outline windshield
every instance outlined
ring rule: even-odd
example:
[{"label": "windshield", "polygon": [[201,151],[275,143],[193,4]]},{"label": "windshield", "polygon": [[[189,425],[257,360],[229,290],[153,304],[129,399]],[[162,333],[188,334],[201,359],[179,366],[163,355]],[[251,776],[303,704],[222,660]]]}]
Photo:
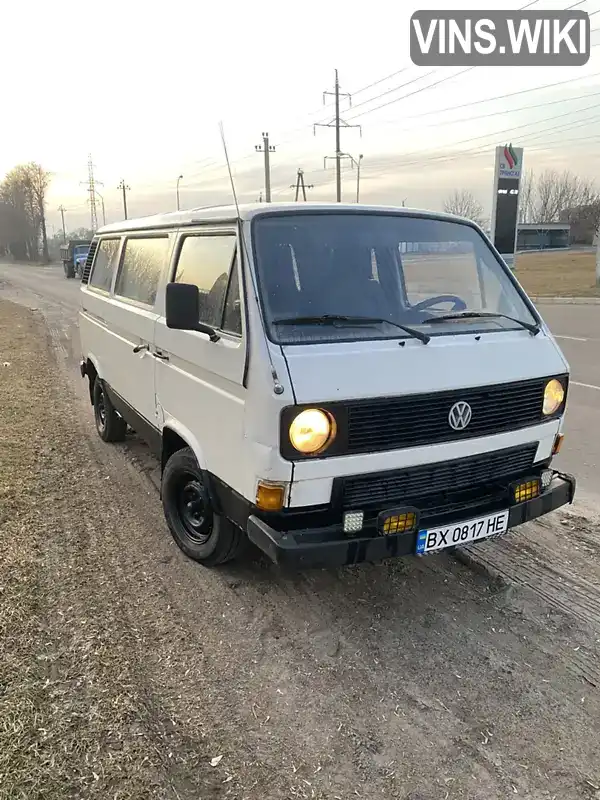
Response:
[{"label": "windshield", "polygon": [[87,255],[89,249],[89,245],[79,245],[74,248],[74,255],[77,257]]},{"label": "windshield", "polygon": [[[522,329],[515,319],[534,325],[538,322],[481,234],[469,225],[402,214],[365,213],[295,213],[257,217],[253,223],[253,241],[259,287],[270,338],[281,344],[411,337],[397,326],[406,325],[432,336],[447,334]],[[469,318],[464,312],[485,312],[491,316]],[[319,319],[335,315],[355,318],[346,320]],[[360,324],[358,317],[370,317],[370,324]],[[435,319],[456,313],[457,319]]]}]

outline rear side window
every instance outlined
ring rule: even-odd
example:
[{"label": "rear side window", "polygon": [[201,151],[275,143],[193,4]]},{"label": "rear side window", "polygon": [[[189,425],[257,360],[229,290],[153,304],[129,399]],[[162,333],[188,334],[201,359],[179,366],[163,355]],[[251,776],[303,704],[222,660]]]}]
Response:
[{"label": "rear side window", "polygon": [[90,286],[109,292],[111,287],[113,275],[116,268],[116,264],[120,241],[120,239],[103,239],[99,243],[91,277],[89,281]]},{"label": "rear side window", "polygon": [[169,243],[168,237],[127,238],[121,265],[117,278],[115,289],[115,295],[139,302],[146,305],[153,306],[155,301],[160,275],[168,259]]},{"label": "rear side window", "polygon": [[183,240],[176,268],[175,282],[196,284],[200,293],[200,322],[241,335],[241,321],[237,269],[232,269],[236,247],[236,236],[232,235],[198,235],[186,236]]}]

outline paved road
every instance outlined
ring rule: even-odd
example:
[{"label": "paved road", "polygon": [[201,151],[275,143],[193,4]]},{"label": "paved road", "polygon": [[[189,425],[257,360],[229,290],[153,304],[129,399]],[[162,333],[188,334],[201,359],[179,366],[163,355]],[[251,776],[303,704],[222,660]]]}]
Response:
[{"label": "paved road", "polygon": [[538,303],[538,308],[554,334],[571,367],[571,383],[568,402],[563,449],[555,464],[577,476],[579,491],[600,503],[600,305],[559,305]]}]

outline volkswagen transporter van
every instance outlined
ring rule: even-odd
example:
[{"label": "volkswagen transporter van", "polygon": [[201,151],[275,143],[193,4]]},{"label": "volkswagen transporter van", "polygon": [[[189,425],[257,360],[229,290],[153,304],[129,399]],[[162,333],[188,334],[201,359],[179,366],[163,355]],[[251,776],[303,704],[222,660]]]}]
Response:
[{"label": "volkswagen transporter van", "polygon": [[540,315],[479,226],[449,215],[399,208],[302,203],[197,209],[107,225],[94,236],[82,278],[80,326],[82,350],[81,373],[87,377],[99,435],[107,442],[125,439],[127,424],[150,444],[162,464],[162,504],[175,543],[190,557],[209,567],[239,556],[248,539],[276,562],[298,566],[339,565],[412,554],[423,555],[503,533],[574,500],[575,479],[552,469],[551,461],[561,445],[570,367]]}]

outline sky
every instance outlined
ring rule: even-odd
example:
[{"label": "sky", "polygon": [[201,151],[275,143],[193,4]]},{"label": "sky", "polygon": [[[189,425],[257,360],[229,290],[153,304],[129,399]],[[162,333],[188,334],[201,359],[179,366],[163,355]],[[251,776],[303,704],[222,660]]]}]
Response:
[{"label": "sky", "polygon": [[[178,0],[155,6],[135,0],[104,0],[100,5],[61,0],[52,4],[23,0],[3,9],[3,126],[0,153],[0,176],[17,163],[36,160],[53,174],[46,207],[51,233],[60,227],[59,205],[64,205],[67,230],[90,223],[86,184],[90,153],[108,223],[124,218],[118,183],[126,180],[129,217],[175,210],[179,174],[181,208],[231,202],[232,196],[220,134],[222,122],[240,201],[256,201],[264,190],[263,155],[255,150],[266,131],[275,150],[271,155],[272,200],[293,200],[297,169],[303,168],[310,201],[335,201],[334,159],[334,128],[312,126],[333,120],[332,96],[334,71],[338,69],[341,91],[353,95],[342,99],[342,117],[351,127],[342,129],[341,149],[360,162],[360,200],[366,202],[439,209],[454,188],[468,189],[490,214],[495,145],[523,146],[525,170],[564,169],[600,181],[600,47],[593,48],[589,63],[582,67],[510,68],[506,67],[432,68],[413,66],[409,53],[409,18],[414,11],[425,9],[519,9],[526,1],[469,2],[372,0],[358,4],[326,0],[289,4],[267,0],[255,3]],[[343,175],[343,201],[355,201],[357,172],[346,158]],[[575,1],[538,0],[535,9],[562,9]],[[591,17],[592,44],[600,43],[600,15]],[[592,14],[600,9],[600,0],[585,0],[576,6]],[[98,218],[102,225],[102,202],[98,196]]]}]

